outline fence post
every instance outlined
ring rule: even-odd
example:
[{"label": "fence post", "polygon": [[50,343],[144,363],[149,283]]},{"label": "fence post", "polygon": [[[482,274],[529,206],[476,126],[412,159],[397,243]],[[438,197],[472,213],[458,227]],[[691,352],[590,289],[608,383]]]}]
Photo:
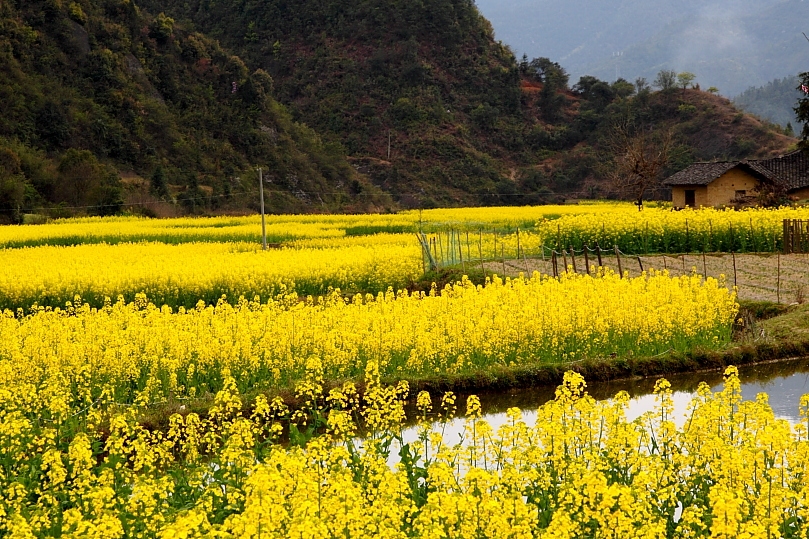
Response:
[{"label": "fence post", "polygon": [[462,246],[460,242],[460,234],[458,234],[458,246],[459,250],[460,260],[462,267],[462,271],[465,276],[466,273],[465,264],[463,256],[463,250]]},{"label": "fence post", "polygon": [[622,264],[621,263],[620,252],[617,245],[614,245],[614,251],[617,258],[617,263],[620,277],[623,278]]},{"label": "fence post", "polygon": [[586,272],[589,276],[590,272],[590,268],[588,252],[589,250],[587,243],[584,243],[583,249],[584,255],[585,260]]},{"label": "fence post", "polygon": [[736,266],[735,251],[731,251],[732,255],[733,264],[734,278],[734,287],[736,288],[738,287],[737,282],[737,273]]},{"label": "fence post", "polygon": [[553,275],[556,279],[558,276],[557,255],[555,250],[552,250],[551,262]]},{"label": "fence post", "polygon": [[441,234],[439,233],[438,235],[438,239],[437,239],[441,257],[442,265],[446,266],[447,261],[446,260],[444,254],[443,246],[443,242],[441,238]]},{"label": "fence post", "polygon": [[807,225],[809,225],[809,221],[801,220],[800,223],[800,239],[799,246],[800,244],[801,253],[807,253]]},{"label": "fence post", "polygon": [[503,278],[505,281],[506,273],[506,267],[504,253],[504,244],[505,243],[501,242],[501,253],[503,272]]},{"label": "fence post", "polygon": [[735,249],[735,237],[732,222],[729,226],[730,236],[731,236],[730,243],[730,250],[733,252]]},{"label": "fence post", "polygon": [[484,262],[482,254],[482,229],[479,229],[479,257],[481,268],[481,269],[483,276],[483,282],[485,285],[486,278],[486,274]]},{"label": "fence post", "polygon": [[575,254],[572,245],[569,246],[570,249],[571,261],[574,273],[578,273],[575,258]]},{"label": "fence post", "polygon": [[791,240],[790,219],[783,219],[783,248],[784,254],[789,254],[791,245]]},{"label": "fence post", "polygon": [[603,267],[601,252],[601,249],[599,244],[597,240],[596,244],[596,248],[597,256],[599,267]]},{"label": "fence post", "polygon": [[562,250],[561,243],[561,231],[560,226],[557,222],[557,249]]},{"label": "fence post", "polygon": [[778,253],[777,256],[777,303],[780,303],[780,253]]},{"label": "fence post", "polygon": [[688,219],[685,219],[686,233],[686,242],[685,251],[688,252],[690,251],[690,235],[688,223]]},{"label": "fence post", "polygon": [[637,258],[639,265],[641,274],[644,270],[641,258],[638,254]]},{"label": "fence post", "polygon": [[565,273],[567,273],[567,269],[568,267],[566,251],[563,249],[562,248],[562,252],[564,267],[563,269]]}]

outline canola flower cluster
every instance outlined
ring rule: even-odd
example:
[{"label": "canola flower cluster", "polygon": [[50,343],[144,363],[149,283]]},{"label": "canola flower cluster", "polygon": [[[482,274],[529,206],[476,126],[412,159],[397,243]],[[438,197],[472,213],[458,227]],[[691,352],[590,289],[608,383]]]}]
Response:
[{"label": "canola flower cluster", "polygon": [[[0,308],[26,308],[33,304],[60,306],[78,294],[93,306],[101,306],[105,296],[132,299],[142,291],[158,304],[192,307],[199,298],[211,303],[226,294],[233,301],[241,295],[266,297],[278,293],[282,285],[303,295],[321,295],[336,287],[348,292],[380,292],[392,285],[396,290],[417,281],[435,259],[439,266],[458,265],[477,272],[480,261],[545,257],[551,249],[600,245],[609,251],[616,244],[624,253],[674,253],[696,251],[778,251],[782,245],[782,219],[809,219],[809,209],[789,208],[736,211],[708,209],[675,211],[653,206],[640,212],[631,204],[607,203],[564,206],[438,209],[385,215],[354,215],[268,216],[268,232],[273,248],[270,253],[260,253],[260,222],[258,216],[154,220],[130,217],[79,218],[38,225],[0,227]],[[426,254],[413,233],[423,229],[432,251]]]},{"label": "canola flower cluster", "polygon": [[[407,383],[382,386],[375,364],[368,364],[364,395],[348,384],[324,394],[318,365],[312,362],[308,378],[296,390],[305,406],[293,412],[282,401],[258,396],[248,407],[226,370],[225,382],[206,417],[192,413],[171,415],[164,430],[144,428],[137,415],[148,403],[146,396],[127,409],[85,396],[76,398],[56,374],[44,384],[12,384],[0,390],[0,535],[17,539],[56,537],[113,539],[126,538],[461,538],[738,538],[805,538],[809,527],[809,438],[809,395],[802,398],[798,425],[776,419],[764,393],[752,401],[743,401],[736,368],[726,370],[724,388],[716,392],[701,384],[681,427],[674,422],[671,386],[663,379],[655,387],[657,407],[632,422],[625,418],[629,396],[623,391],[607,402],[589,397],[581,376],[568,371],[553,400],[540,407],[533,425],[525,421],[518,407],[507,410],[508,421],[496,430],[483,418],[479,399],[471,395],[466,402],[463,439],[456,441],[443,433],[457,411],[457,397],[447,393],[436,404],[425,391],[416,396],[418,440],[405,442]],[[398,454],[398,464],[388,464],[392,454]]]},{"label": "canola flower cluster", "polygon": [[306,376],[306,364],[315,357],[328,380],[358,379],[368,363],[375,363],[387,379],[420,378],[540,364],[560,364],[585,358],[660,354],[671,349],[683,351],[698,346],[716,348],[728,343],[738,306],[734,295],[718,280],[695,275],[672,278],[665,272],[651,272],[635,278],[622,278],[606,269],[594,276],[569,273],[558,279],[538,275],[505,280],[496,277],[485,286],[464,280],[426,294],[405,292],[346,297],[337,290],[322,298],[300,297],[295,293],[280,294],[264,302],[243,299],[232,304],[222,300],[211,306],[200,302],[194,309],[158,307],[141,294],[130,304],[120,300],[96,309],[78,300],[66,308],[35,307],[29,314],[7,310],[0,318],[0,378],[39,385],[55,373],[69,386],[87,378],[93,400],[108,392],[118,402],[132,402],[137,394],[147,392],[152,399],[194,397],[221,390],[223,369],[232,373],[241,391],[293,387]]},{"label": "canola flower cluster", "polygon": [[597,243],[601,246],[609,248],[616,245],[626,253],[643,254],[652,253],[677,253],[698,251],[775,252],[783,247],[783,219],[809,219],[809,207],[786,207],[774,209],[755,208],[743,210],[705,208],[674,211],[662,208],[647,208],[642,211],[625,206],[604,206],[605,211],[562,215],[558,219],[540,221],[532,232],[535,238],[525,240],[532,244],[558,249],[573,247],[580,250],[585,243],[592,247]]},{"label": "canola flower cluster", "polygon": [[89,304],[99,307],[103,305],[105,296],[115,298],[120,295],[132,302],[137,293],[146,293],[151,300],[161,305],[193,307],[199,299],[213,303],[223,295],[236,299],[241,295],[269,297],[285,289],[294,289],[303,294],[325,294],[331,289],[384,291],[388,286],[404,287],[423,272],[418,245],[414,238],[391,235],[378,235],[361,239],[345,238],[335,245],[307,244],[318,240],[304,240],[292,247],[262,251],[260,245],[241,243],[190,243],[171,245],[161,243],[109,244],[92,244],[69,247],[51,246],[0,250],[0,308],[27,308],[34,304],[59,306],[79,295]]},{"label": "canola flower cluster", "polygon": [[[152,219],[128,216],[71,218],[35,225],[0,227],[0,247],[13,248],[46,245],[71,245],[91,243],[106,243],[110,244],[147,241],[171,244],[201,242],[261,242],[261,221],[258,215],[239,217],[189,217],[166,219]],[[459,226],[470,229],[531,227],[536,221],[570,213],[579,213],[602,207],[621,208],[622,204],[604,205],[437,209],[420,211],[407,211],[394,214],[332,215],[266,215],[266,232],[269,243],[286,243],[297,240],[319,238],[337,238],[385,233],[414,233],[420,228],[430,231]]]}]

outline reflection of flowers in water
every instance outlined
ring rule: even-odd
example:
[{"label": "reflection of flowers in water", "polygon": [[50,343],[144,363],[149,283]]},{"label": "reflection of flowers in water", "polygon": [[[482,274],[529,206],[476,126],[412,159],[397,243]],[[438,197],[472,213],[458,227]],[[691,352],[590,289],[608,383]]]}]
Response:
[{"label": "reflection of flowers in water", "polygon": [[[809,392],[809,372],[792,372],[786,376],[770,377],[760,380],[748,373],[741,385],[742,397],[746,400],[755,400],[756,395],[766,390],[776,418],[785,420],[794,426],[802,420],[798,409],[802,406],[809,406],[809,396],[801,396]],[[549,395],[545,392],[532,391],[529,395],[534,395],[536,400],[531,403],[525,392],[505,393],[498,395],[494,401],[498,409],[511,409],[515,405],[521,410],[523,422],[530,425],[536,422],[538,408],[549,400]],[[673,408],[668,418],[681,429],[688,419],[689,405],[697,395],[697,391],[685,391],[679,390],[671,392],[671,403]],[[627,400],[625,413],[627,421],[633,421],[656,409],[659,405],[655,393],[651,392],[637,395]],[[444,440],[451,444],[462,442],[464,438],[466,419],[461,417],[447,422],[444,428]],[[482,417],[490,426],[496,432],[510,421],[509,411],[485,413],[488,407],[485,398],[482,407],[484,413]],[[416,440],[420,427],[414,426],[403,430],[403,439],[407,444]],[[389,462],[392,466],[399,460],[396,452],[392,452]],[[718,391],[722,383],[716,383],[711,386],[712,391]],[[592,390],[597,392],[601,389],[597,383],[591,383]],[[432,428],[439,428],[439,422],[434,422]],[[807,399],[807,405],[802,404],[802,399]],[[613,399],[601,399],[607,403]]]}]

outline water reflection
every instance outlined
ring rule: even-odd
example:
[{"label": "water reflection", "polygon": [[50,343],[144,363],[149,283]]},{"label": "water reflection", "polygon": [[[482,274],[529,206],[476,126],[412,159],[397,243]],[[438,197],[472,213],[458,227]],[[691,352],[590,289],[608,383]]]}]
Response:
[{"label": "water reflection", "polygon": [[[739,368],[739,377],[742,384],[742,395],[745,400],[755,400],[757,393],[766,392],[769,396],[769,402],[776,417],[785,419],[794,424],[799,421],[799,400],[802,395],[809,393],[809,358],[796,360],[782,361]],[[533,425],[536,419],[536,410],[544,403],[554,398],[555,388],[544,387],[496,393],[478,393],[486,419],[495,431],[507,420],[506,409],[517,407],[523,411],[523,418],[527,425]],[[631,397],[626,418],[631,421],[655,407],[654,386],[659,377],[633,380],[623,380],[588,384],[588,392],[597,399],[610,399],[620,391],[626,391]],[[717,371],[664,376],[672,385],[676,424],[681,425],[685,422],[688,404],[695,395],[699,384],[704,381],[715,391],[721,388],[723,380],[722,373]],[[465,418],[459,417],[447,424],[444,434],[445,442],[452,443],[459,442],[464,431]],[[415,441],[417,434],[416,427],[409,427],[404,433],[404,440],[408,442]],[[465,409],[465,396],[458,397],[458,412],[461,417]]]}]

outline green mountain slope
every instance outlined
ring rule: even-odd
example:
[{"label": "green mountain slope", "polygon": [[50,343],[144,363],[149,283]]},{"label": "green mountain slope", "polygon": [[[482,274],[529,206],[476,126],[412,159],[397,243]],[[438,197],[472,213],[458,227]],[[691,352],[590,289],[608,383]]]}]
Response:
[{"label": "green mountain slope", "polygon": [[792,126],[795,133],[801,130],[802,124],[797,121],[795,110],[798,100],[803,94],[797,89],[800,83],[797,75],[774,80],[763,86],[749,88],[732,100],[740,108],[750,113],[778,124],[783,127]]},{"label": "green mountain slope", "polygon": [[19,218],[20,213],[62,208],[62,213],[114,213],[127,201],[149,212],[244,209],[257,207],[258,183],[254,166],[264,166],[272,183],[271,209],[290,211],[326,209],[369,209],[384,199],[347,161],[339,144],[322,141],[313,131],[294,121],[284,107],[272,98],[273,82],[268,73],[247,68],[243,61],[204,35],[190,31],[162,14],[154,16],[138,8],[131,0],[34,0],[21,3],[0,2],[0,214],[5,220]]},{"label": "green mountain slope", "polygon": [[179,19],[191,19],[196,26],[240,54],[252,68],[261,68],[273,74],[279,99],[290,106],[298,117],[319,131],[338,136],[351,155],[360,159],[357,164],[374,175],[378,184],[417,205],[473,203],[495,191],[495,184],[509,172],[506,164],[514,154],[498,140],[488,140],[485,129],[496,125],[520,131],[523,127],[517,66],[511,52],[493,42],[489,25],[469,0],[430,0],[426,2],[378,1],[349,2],[341,0],[302,3],[282,0],[212,2],[205,0],[166,2],[148,0],[143,5],[165,9]]},{"label": "green mountain slope", "polygon": [[698,159],[759,157],[782,152],[795,141],[735,110],[726,99],[693,90],[655,92],[620,81],[610,84],[588,76],[572,85],[564,68],[546,58],[518,62],[508,48],[495,41],[490,25],[470,0],[292,2],[288,0],[142,0],[136,7],[131,0],[34,0],[20,5],[0,4],[0,214],[9,220],[44,205],[54,212],[108,213],[138,207],[159,215],[182,211],[241,211],[257,209],[256,165],[266,167],[271,211],[357,211],[442,205],[543,203],[574,197],[610,194],[605,182],[616,151],[609,137],[615,123],[630,117],[633,128],[657,136],[672,131],[678,147],[671,171]]},{"label": "green mountain slope", "polygon": [[[681,134],[680,160],[739,157],[786,148],[792,141],[762,125],[758,134],[733,119],[737,113],[726,100],[698,93],[660,95],[646,91],[637,99],[634,88],[624,81],[611,85],[590,78],[571,89],[564,69],[548,60],[517,62],[510,50],[495,41],[491,26],[470,0],[425,0],[421,2],[366,0],[359,2],[332,0],[299,3],[286,0],[142,0],[148,8],[161,9],[216,38],[243,57],[252,69],[265,69],[275,79],[277,95],[298,117],[321,132],[339,137],[360,169],[404,206],[542,202],[574,195],[604,193],[602,164],[610,159],[604,136],[619,117],[631,115],[648,129],[671,128]],[[699,132],[713,132],[715,126],[722,126],[719,136],[702,138]]]}]

